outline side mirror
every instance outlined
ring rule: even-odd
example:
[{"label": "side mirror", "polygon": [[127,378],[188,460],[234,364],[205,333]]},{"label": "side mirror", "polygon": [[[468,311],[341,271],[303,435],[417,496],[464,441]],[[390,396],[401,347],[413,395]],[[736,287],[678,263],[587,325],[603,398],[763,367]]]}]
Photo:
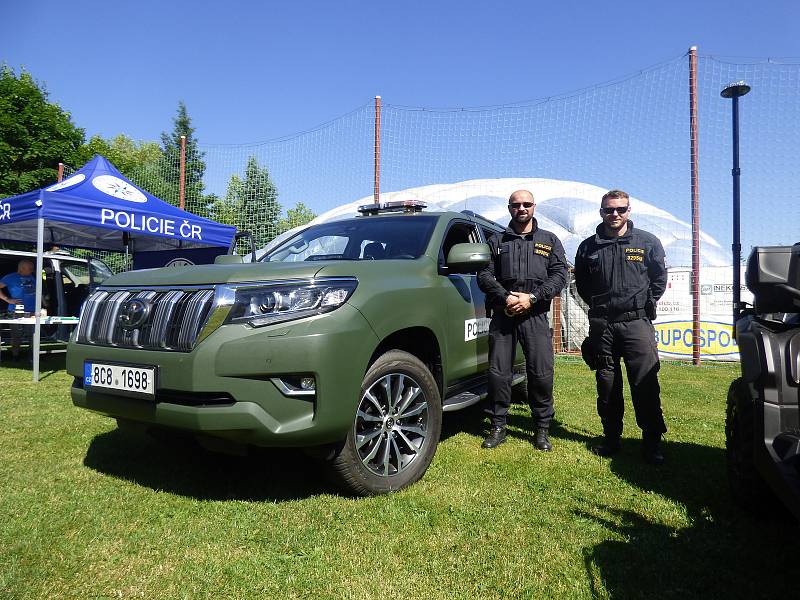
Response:
[{"label": "side mirror", "polygon": [[243,264],[243,257],[240,255],[218,255],[215,259],[214,264]]},{"label": "side mirror", "polygon": [[487,244],[479,243],[460,243],[454,245],[449,252],[446,261],[446,265],[450,273],[474,273],[488,265],[491,260],[491,252],[490,248]]}]

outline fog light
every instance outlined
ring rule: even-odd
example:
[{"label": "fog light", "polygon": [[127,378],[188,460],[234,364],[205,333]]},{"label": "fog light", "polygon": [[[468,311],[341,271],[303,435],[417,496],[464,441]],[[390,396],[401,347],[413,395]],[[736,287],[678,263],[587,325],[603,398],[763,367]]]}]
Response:
[{"label": "fog light", "polygon": [[313,398],[315,395],[315,378],[306,376],[294,375],[286,375],[282,377],[269,378],[286,397],[300,397]]}]

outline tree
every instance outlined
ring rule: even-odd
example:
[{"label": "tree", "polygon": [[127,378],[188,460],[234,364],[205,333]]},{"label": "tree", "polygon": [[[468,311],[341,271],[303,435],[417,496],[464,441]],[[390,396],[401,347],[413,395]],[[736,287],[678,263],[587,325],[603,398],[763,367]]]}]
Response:
[{"label": "tree", "polygon": [[218,198],[211,204],[209,217],[215,221],[224,224],[238,226],[238,215],[241,208],[239,205],[239,200],[243,186],[241,178],[235,174],[230,178],[224,198]]},{"label": "tree", "polygon": [[244,181],[239,193],[241,200],[241,229],[251,231],[256,247],[260,248],[276,236],[278,221],[282,209],[277,200],[278,194],[277,189],[270,177],[267,167],[259,167],[256,157],[250,156],[245,171]]},{"label": "tree", "polygon": [[277,233],[279,235],[291,229],[308,223],[316,217],[316,214],[313,212],[300,201],[293,209],[288,209],[286,217],[278,220]]},{"label": "tree", "polygon": [[0,197],[30,191],[56,181],[58,162],[73,162],[77,150],[84,140],[84,131],[73,124],[70,114],[48,100],[48,93],[44,85],[35,81],[30,74],[22,70],[18,77],[10,67],[3,65],[0,69]]},{"label": "tree", "polygon": [[185,185],[184,192],[184,208],[189,211],[207,217],[209,210],[208,203],[203,195],[204,184],[202,180],[206,166],[204,160],[205,153],[198,149],[198,143],[185,104],[180,100],[176,116],[173,119],[173,130],[169,134],[165,132],[161,134],[161,147],[162,155],[158,171],[159,177],[153,183],[155,189],[150,191],[162,199],[175,205],[179,205],[180,169],[181,135],[186,137]]},{"label": "tree", "polygon": [[98,135],[92,136],[87,143],[81,146],[77,153],[78,161],[75,166],[79,166],[91,159],[94,155],[99,154],[105,157],[118,168],[120,172],[140,187],[152,193],[148,186],[154,184],[151,180],[158,169],[162,154],[160,146],[155,142],[137,142],[123,134],[119,134],[109,141]]},{"label": "tree", "polygon": [[257,159],[252,155],[248,160],[243,178],[237,175],[231,176],[225,197],[211,205],[210,217],[219,222],[234,225],[241,231],[250,231],[257,249],[263,246],[278,234],[278,221],[282,209],[277,199],[278,193],[267,168],[259,166]]}]

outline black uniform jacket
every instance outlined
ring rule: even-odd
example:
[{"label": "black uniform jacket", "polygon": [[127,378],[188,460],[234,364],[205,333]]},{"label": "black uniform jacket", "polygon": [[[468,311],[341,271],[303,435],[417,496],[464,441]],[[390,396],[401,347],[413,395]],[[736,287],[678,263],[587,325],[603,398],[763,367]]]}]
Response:
[{"label": "black uniform jacket", "polygon": [[633,222],[628,221],[626,234],[612,238],[604,236],[602,224],[597,227],[596,234],[584,240],[578,247],[575,264],[575,277],[577,290],[581,298],[589,305],[589,317],[605,317],[612,320],[632,311],[645,311],[650,318],[655,317],[655,302],[661,298],[667,286],[667,272],[663,247],[659,239],[652,234],[634,227]]},{"label": "black uniform jacket", "polygon": [[530,233],[521,235],[516,233],[509,225],[504,232],[493,235],[488,241],[494,259],[478,273],[478,285],[485,294],[487,310],[500,310],[505,307],[507,295],[513,291],[532,293],[537,297],[531,309],[531,314],[546,313],[550,307],[551,300],[560,293],[567,280],[567,266],[562,245],[558,237],[551,232],[538,228],[537,220],[533,218],[533,228]]}]

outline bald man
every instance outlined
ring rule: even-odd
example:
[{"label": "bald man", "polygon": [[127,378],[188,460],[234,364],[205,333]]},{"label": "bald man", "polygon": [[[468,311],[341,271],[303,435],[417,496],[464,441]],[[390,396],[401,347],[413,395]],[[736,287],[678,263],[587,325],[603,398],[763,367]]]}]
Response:
[{"label": "bald man", "polygon": [[554,415],[553,396],[553,353],[552,336],[548,316],[552,299],[560,293],[567,281],[567,266],[562,245],[556,234],[539,228],[534,215],[535,199],[529,190],[519,190],[510,195],[508,206],[511,220],[505,231],[494,235],[488,241],[494,259],[478,275],[478,284],[486,295],[487,313],[491,314],[489,337],[489,359],[490,363],[487,411],[491,420],[491,431],[482,444],[482,448],[493,449],[505,441],[507,417],[510,406],[514,359],[517,342],[521,343],[526,359],[528,397],[536,427],[534,445],[540,451],[550,451],[552,447],[548,435],[550,424]]}]

